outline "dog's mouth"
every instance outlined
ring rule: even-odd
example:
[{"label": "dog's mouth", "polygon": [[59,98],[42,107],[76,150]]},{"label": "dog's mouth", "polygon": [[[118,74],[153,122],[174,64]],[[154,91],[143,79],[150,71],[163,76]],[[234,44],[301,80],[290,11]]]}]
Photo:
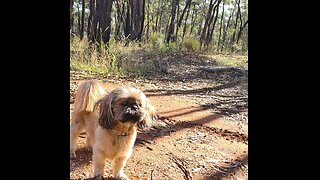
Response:
[{"label": "dog's mouth", "polygon": [[138,122],[142,120],[142,113],[139,111],[126,111],[125,114],[124,112],[120,121],[124,123],[127,122],[137,123]]},{"label": "dog's mouth", "polygon": [[122,119],[122,122],[132,122],[136,123],[134,122],[139,122],[141,118],[141,115],[139,113],[131,114],[127,113],[126,115],[125,113]]},{"label": "dog's mouth", "polygon": [[131,104],[127,106],[126,106],[121,113],[120,120],[120,121],[124,123],[126,122],[137,123],[142,120],[143,116],[143,110],[140,108],[135,104]]}]

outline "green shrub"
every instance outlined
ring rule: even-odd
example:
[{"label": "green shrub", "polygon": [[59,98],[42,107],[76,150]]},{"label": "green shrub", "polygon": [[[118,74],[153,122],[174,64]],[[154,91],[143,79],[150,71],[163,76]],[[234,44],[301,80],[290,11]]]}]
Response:
[{"label": "green shrub", "polygon": [[182,42],[181,46],[183,50],[191,51],[195,51],[199,49],[200,47],[200,42],[195,37],[191,36],[188,36],[184,38]]},{"label": "green shrub", "polygon": [[159,47],[162,42],[162,38],[160,33],[154,32],[153,31],[150,35],[148,41],[149,39],[149,43],[151,43],[152,48],[156,48]]}]

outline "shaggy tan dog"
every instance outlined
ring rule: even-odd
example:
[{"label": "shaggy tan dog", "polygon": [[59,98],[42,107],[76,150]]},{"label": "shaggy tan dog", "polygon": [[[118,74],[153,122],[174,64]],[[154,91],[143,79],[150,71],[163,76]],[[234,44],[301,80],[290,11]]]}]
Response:
[{"label": "shaggy tan dog", "polygon": [[137,128],[142,129],[150,125],[152,121],[156,118],[154,108],[143,92],[133,87],[123,87],[115,89],[108,94],[97,80],[89,80],[81,84],[76,95],[70,128],[70,158],[76,158],[75,150],[76,140],[82,130],[85,130],[87,135],[87,146],[92,146],[93,150],[93,158],[94,174],[96,179],[104,178],[105,170],[105,160],[111,160],[114,178],[119,179],[127,179],[127,176],[123,173],[123,169],[127,161],[131,155],[137,134]]}]

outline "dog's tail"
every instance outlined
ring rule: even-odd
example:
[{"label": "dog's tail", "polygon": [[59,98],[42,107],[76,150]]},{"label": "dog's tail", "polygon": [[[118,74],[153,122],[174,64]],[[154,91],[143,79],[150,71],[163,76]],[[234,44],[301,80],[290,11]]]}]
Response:
[{"label": "dog's tail", "polygon": [[88,80],[84,82],[83,82],[78,88],[74,103],[74,111],[79,112],[84,111],[88,112],[92,112],[94,108],[95,104],[96,101],[102,97],[106,92],[100,82],[96,80]]}]

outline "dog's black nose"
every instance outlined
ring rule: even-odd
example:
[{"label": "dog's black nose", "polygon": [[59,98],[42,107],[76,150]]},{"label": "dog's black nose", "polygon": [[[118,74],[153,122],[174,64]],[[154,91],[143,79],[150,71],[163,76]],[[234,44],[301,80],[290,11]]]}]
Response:
[{"label": "dog's black nose", "polygon": [[137,105],[133,105],[132,108],[132,110],[137,111],[138,110],[138,106]]}]

